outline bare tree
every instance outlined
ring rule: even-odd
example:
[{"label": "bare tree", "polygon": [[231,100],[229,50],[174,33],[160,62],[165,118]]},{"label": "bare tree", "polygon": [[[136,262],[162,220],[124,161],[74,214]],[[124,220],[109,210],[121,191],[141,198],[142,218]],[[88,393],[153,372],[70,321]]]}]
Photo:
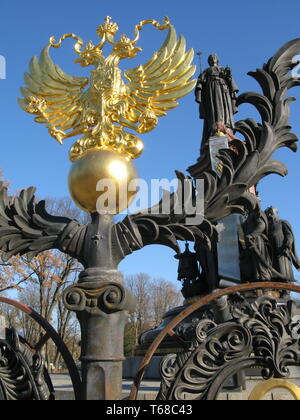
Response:
[{"label": "bare tree", "polygon": [[134,328],[135,334],[135,341],[137,342],[139,335],[144,331],[151,326],[151,320],[150,297],[149,290],[150,288],[151,280],[150,276],[144,273],[138,273],[138,274],[127,277],[125,281],[128,289],[132,292],[136,299],[136,307],[134,311],[130,314],[129,321]]},{"label": "bare tree", "polygon": [[[65,255],[55,251],[48,251],[42,253],[31,261],[23,257],[19,262],[34,273],[23,288],[19,292],[19,300],[25,304],[31,307],[56,328],[60,334],[62,339],[66,337],[67,326],[72,316],[68,311],[62,311],[60,306],[62,294],[65,288],[74,282],[81,268],[77,261]],[[34,345],[38,342],[44,333],[42,328],[38,327],[36,323],[27,317],[22,316],[19,320],[23,334],[30,343]],[[47,342],[45,356],[48,363],[53,360],[53,354],[51,354],[49,345]]]},{"label": "bare tree", "polygon": [[151,297],[151,301],[152,319],[154,324],[158,325],[161,323],[163,315],[170,310],[175,307],[179,306],[182,302],[182,296],[180,292],[174,285],[174,284],[162,278],[156,278],[151,283],[151,292],[150,290]]},{"label": "bare tree", "polygon": [[175,307],[180,305],[182,301],[182,296],[180,292],[173,283],[161,278],[153,279],[147,274],[143,273],[129,276],[126,279],[126,286],[135,295],[137,303],[135,311],[130,314],[129,319],[129,326],[126,330],[130,336],[124,338],[127,346],[132,336],[132,331],[134,330],[135,341],[132,345],[136,344],[141,333],[160,324],[163,316],[166,312]]},{"label": "bare tree", "polygon": [[7,263],[0,263],[0,293],[7,292],[14,289],[20,290],[23,284],[30,280],[34,273],[34,272],[30,270],[25,266],[20,264],[20,257],[14,257]]}]

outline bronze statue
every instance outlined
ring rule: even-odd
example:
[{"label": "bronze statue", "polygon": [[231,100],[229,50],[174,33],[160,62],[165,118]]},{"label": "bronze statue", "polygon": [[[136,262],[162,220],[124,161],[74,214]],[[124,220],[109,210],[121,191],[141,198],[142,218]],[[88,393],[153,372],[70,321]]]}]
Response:
[{"label": "bronze statue", "polygon": [[198,263],[198,257],[196,253],[190,251],[188,243],[186,243],[184,252],[179,254],[175,255],[175,258],[179,260],[178,267],[178,280],[182,282],[182,294],[186,299],[193,296],[201,294],[201,284],[199,280],[200,275]]},{"label": "bronze statue", "polygon": [[266,281],[270,281],[272,278],[272,263],[269,250],[268,237],[268,221],[266,215],[260,208],[258,203],[255,210],[250,213],[242,226],[243,234],[244,239],[241,240],[241,251],[240,258],[241,274],[243,282]]},{"label": "bronze statue", "polygon": [[271,252],[273,268],[283,277],[279,280],[294,281],[293,266],[298,270],[300,269],[300,262],[296,252],[295,241],[294,235],[291,226],[287,221],[279,219],[278,214],[278,208],[270,207],[265,210],[268,221],[268,237],[271,247]]},{"label": "bronze statue", "polygon": [[197,82],[195,90],[196,101],[200,104],[199,110],[201,119],[204,119],[204,124],[201,148],[201,154],[204,153],[208,144],[208,139],[218,131],[222,132],[228,136],[230,141],[233,138],[232,131],[234,127],[233,115],[237,112],[236,101],[236,95],[238,88],[232,77],[231,70],[228,66],[226,68],[219,66],[219,57],[215,54],[211,54],[208,59],[210,67],[204,70],[200,75]]},{"label": "bronze statue", "polygon": [[[181,292],[183,296],[187,299],[191,297],[209,294],[218,286],[217,259],[217,253],[216,244],[214,241],[211,246],[211,250],[208,250],[206,246],[201,246],[196,243],[194,248],[196,252],[190,252],[188,242],[186,244],[185,252],[175,255],[175,258],[179,260],[178,269],[178,275],[177,279],[182,282],[183,286]],[[199,272],[201,267],[201,273]]]}]

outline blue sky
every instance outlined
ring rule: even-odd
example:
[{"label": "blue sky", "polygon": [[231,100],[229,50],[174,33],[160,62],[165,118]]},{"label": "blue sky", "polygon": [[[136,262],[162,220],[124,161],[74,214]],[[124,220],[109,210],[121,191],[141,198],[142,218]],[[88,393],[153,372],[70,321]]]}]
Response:
[{"label": "blue sky", "polygon": [[[19,88],[23,85],[23,75],[33,54],[37,56],[53,34],[58,39],[62,34],[70,32],[76,33],[86,41],[90,39],[97,43],[96,28],[108,14],[119,24],[120,33],[133,34],[133,28],[140,20],[152,18],[162,21],[165,15],[169,16],[178,33],[185,35],[187,46],[203,52],[204,66],[209,53],[217,52],[223,65],[230,65],[240,91],[257,90],[256,82],[247,76],[247,72],[258,68],[286,42],[300,36],[299,22],[300,10],[299,0],[270,0],[245,2],[229,0],[208,2],[200,0],[179,2],[167,0],[146,2],[117,0],[108,2],[89,0],[83,1],[53,1],[46,3],[30,0],[23,2],[11,0],[0,5],[0,55],[5,57],[7,65],[7,80],[0,80],[1,159],[0,164],[6,178],[11,182],[13,190],[36,185],[38,198],[68,196],[67,177],[70,166],[68,151],[73,139],[66,141],[62,147],[49,136],[44,126],[34,123],[33,118],[18,107]],[[145,149],[143,155],[135,162],[140,176],[148,181],[152,178],[173,178],[175,169],[185,171],[187,167],[197,161],[203,123],[198,118],[198,108],[192,93],[180,101],[180,106],[159,121],[158,128],[144,136]],[[279,208],[281,217],[293,223],[297,243],[300,239],[300,225],[298,210],[300,202],[299,195],[300,156],[287,150],[281,150],[275,155],[289,167],[289,175],[283,179],[271,175],[259,185],[263,208],[273,204]],[[177,262],[173,257],[174,251],[160,246],[151,246],[128,257],[119,267],[126,275],[142,271],[154,276],[176,281]],[[128,60],[125,65],[143,64],[162,43],[165,34],[148,27],[142,31],[139,45],[143,48],[143,53],[133,62]],[[52,52],[53,59],[67,72],[74,75],[84,75],[86,71],[75,64],[71,41],[66,41],[62,48]],[[291,124],[295,133],[300,135],[300,88],[292,90],[298,101],[292,105]],[[250,107],[243,106],[237,119],[255,115]]]}]

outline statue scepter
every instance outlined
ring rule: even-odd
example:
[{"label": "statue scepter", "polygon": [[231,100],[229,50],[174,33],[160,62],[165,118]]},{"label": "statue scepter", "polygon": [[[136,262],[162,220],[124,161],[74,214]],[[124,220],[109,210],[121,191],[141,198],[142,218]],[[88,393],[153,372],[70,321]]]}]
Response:
[{"label": "statue scepter", "polygon": [[200,74],[203,72],[202,61],[202,57],[203,53],[200,51],[199,50],[196,54],[199,58],[199,62]]}]

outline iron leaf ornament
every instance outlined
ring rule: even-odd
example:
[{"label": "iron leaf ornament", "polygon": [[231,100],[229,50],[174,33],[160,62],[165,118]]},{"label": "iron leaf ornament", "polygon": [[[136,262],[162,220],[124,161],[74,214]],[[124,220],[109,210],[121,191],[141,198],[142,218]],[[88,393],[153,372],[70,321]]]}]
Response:
[{"label": "iron leaf ornament", "polygon": [[268,296],[261,296],[251,303],[239,293],[231,297],[230,307],[232,319],[218,325],[209,319],[202,319],[194,331],[195,336],[188,351],[182,353],[167,355],[164,359],[161,366],[162,382],[160,391],[156,400],[184,400],[187,394],[189,400],[215,400],[228,379],[241,370],[254,367],[261,367],[259,376],[266,380],[273,377],[280,378],[286,378],[290,375],[289,366],[299,366],[299,326],[298,305],[292,300],[280,304],[274,299]]},{"label": "iron leaf ornament", "polygon": [[48,214],[45,207],[45,200],[37,201],[34,194],[36,189],[32,187],[21,191],[20,195],[12,197],[8,196],[7,189],[3,186],[0,192],[0,247],[3,252],[2,257],[3,261],[8,261],[12,256],[26,254],[31,259],[43,251],[55,248],[68,253],[70,255],[79,258],[86,229],[86,226],[68,218],[55,216]]},{"label": "iron leaf ornament", "polygon": [[0,401],[29,400],[54,400],[54,391],[48,373],[45,369],[45,364],[41,355],[33,350],[24,339],[19,337],[15,329],[11,328],[6,330],[5,337],[0,339]]},{"label": "iron leaf ornament", "polygon": [[[5,187],[0,190],[0,247],[3,261],[8,261],[12,256],[26,254],[31,259],[41,252],[51,249],[56,249],[78,259],[86,267],[90,266],[89,257],[87,250],[90,242],[94,242],[102,238],[97,233],[98,225],[95,221],[99,215],[93,215],[91,224],[85,225],[69,218],[51,215],[47,212],[45,200],[38,201],[35,196],[35,188],[31,187],[22,191],[19,196],[9,196]],[[176,205],[179,201],[176,191],[171,197],[171,214],[159,214],[160,203],[148,212],[127,216],[123,221],[116,224],[110,223],[110,216],[106,227],[107,235],[110,239],[110,250],[115,264],[118,264],[121,260],[134,251],[142,248],[147,245],[156,243],[171,247],[174,251],[179,252],[178,240],[204,241],[209,247],[210,239],[214,233],[214,226],[208,221],[204,221],[201,227],[184,225],[185,213],[179,214],[174,213]],[[177,172],[179,182],[183,182],[187,178],[181,173]],[[186,194],[186,200],[192,199],[192,189],[190,183],[190,194]]]}]

